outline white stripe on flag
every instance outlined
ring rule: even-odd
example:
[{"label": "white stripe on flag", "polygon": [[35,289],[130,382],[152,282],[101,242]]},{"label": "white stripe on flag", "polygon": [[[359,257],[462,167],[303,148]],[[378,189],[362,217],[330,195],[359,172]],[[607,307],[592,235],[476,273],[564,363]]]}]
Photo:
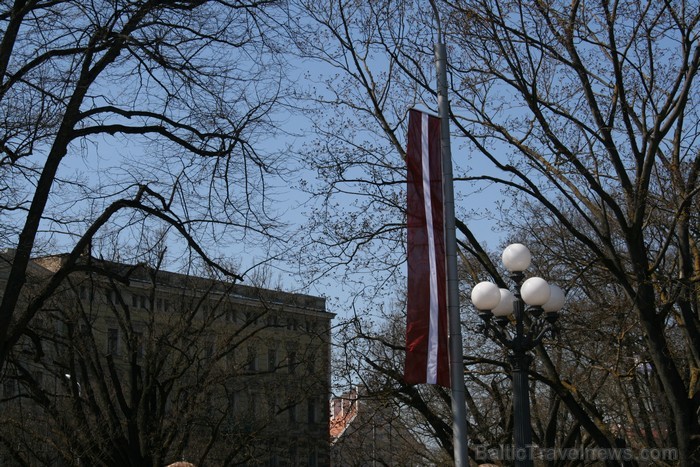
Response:
[{"label": "white stripe on flag", "polygon": [[430,312],[426,376],[428,384],[436,384],[438,364],[438,321],[439,317],[438,298],[438,286],[437,279],[435,241],[434,233],[430,179],[430,164],[428,114],[421,114],[421,148],[422,178],[424,201],[428,238],[428,244],[430,275]]}]

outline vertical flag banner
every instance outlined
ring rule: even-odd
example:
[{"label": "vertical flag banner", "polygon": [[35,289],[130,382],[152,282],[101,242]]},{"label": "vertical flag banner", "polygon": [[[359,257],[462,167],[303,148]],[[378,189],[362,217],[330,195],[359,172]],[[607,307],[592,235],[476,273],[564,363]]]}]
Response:
[{"label": "vertical flag banner", "polygon": [[412,109],[409,114],[407,157],[407,219],[408,229],[407,250],[408,278],[406,342],[406,358],[404,372],[404,381],[409,384],[429,383],[450,387],[448,344],[448,331],[443,193],[440,133],[440,118]]}]

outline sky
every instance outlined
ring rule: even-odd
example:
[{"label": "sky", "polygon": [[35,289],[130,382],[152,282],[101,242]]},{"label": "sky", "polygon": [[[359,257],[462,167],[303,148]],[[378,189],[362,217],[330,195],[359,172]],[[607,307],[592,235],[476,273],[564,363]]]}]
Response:
[{"label": "sky", "polygon": [[[268,268],[263,273],[270,275],[267,285],[290,291],[326,296],[333,299],[328,305],[337,308],[329,310],[340,314],[344,313],[343,307],[352,300],[356,284],[343,284],[341,271],[309,286],[299,279],[298,264],[286,264],[268,260],[270,252],[253,236],[245,236],[230,244],[216,244],[216,254],[228,257],[243,271],[248,271],[251,277],[255,275],[255,269]],[[144,140],[132,137],[96,138],[67,158],[61,174],[86,180],[93,186],[110,185],[113,179],[124,176],[128,168],[128,161],[139,161],[153,156],[151,149]],[[273,211],[281,214],[282,220],[290,224],[290,232],[302,231],[309,208],[307,195],[298,188],[302,180],[313,182],[318,175],[305,167],[297,165],[294,171],[283,178],[269,178],[273,202],[270,206]],[[469,226],[486,247],[497,248],[500,237],[493,229],[493,222],[486,214],[485,209],[493,208],[501,193],[495,188],[481,188],[477,191],[464,183],[457,183],[455,187],[455,199],[458,215],[468,213]],[[288,146],[300,151],[313,135],[306,134],[312,128],[307,116],[290,110],[276,114],[276,120],[281,123],[283,133],[273,138],[261,139],[257,142],[265,153],[283,152]],[[308,79],[308,86],[314,86],[322,76],[337,72],[319,63],[307,60],[293,62],[295,67],[290,72],[303,87]],[[463,168],[463,162],[469,159],[464,147],[453,141],[452,152],[456,176]],[[53,237],[54,247],[58,251],[68,249],[74,240],[70,234]],[[153,164],[154,173],[161,168],[155,166],[160,159],[155,158]],[[144,174],[133,174],[135,178]],[[387,300],[392,301],[394,297],[389,296]],[[177,252],[171,251],[174,258]],[[159,180],[151,178],[152,183]]]},{"label": "sky", "polygon": [[[330,311],[343,315],[348,313],[347,304],[352,302],[357,284],[342,283],[342,269],[310,286],[301,281],[297,272],[299,264],[288,264],[275,260],[269,261],[269,250],[252,236],[238,243],[218,246],[217,250],[239,264],[240,270],[247,271],[249,280],[257,274],[268,275],[266,286],[288,291],[307,293],[329,297]],[[110,179],[124,170],[125,161],[142,158],[149,150],[142,141],[132,138],[116,138],[103,138],[88,145],[80,156],[76,154],[67,158],[62,173],[87,179],[96,186],[110,183]],[[316,173],[303,167],[298,168],[284,179],[270,179],[274,210],[281,214],[282,220],[290,224],[292,232],[299,232],[307,220],[308,210],[308,196],[298,189],[301,180],[314,181]],[[457,182],[455,188],[455,199],[458,212],[471,212],[469,226],[488,248],[496,248],[501,237],[493,230],[493,222],[484,213],[484,209],[493,207],[499,195],[498,189],[488,188],[477,191],[463,183]],[[278,115],[278,120],[282,122],[286,137],[273,138],[265,143],[264,151],[275,152],[290,146],[300,149],[307,141],[303,135],[311,126],[304,114],[289,113]],[[318,75],[329,72],[322,67],[306,62],[296,70],[299,76]],[[459,162],[467,159],[464,148],[454,142],[452,146],[453,160]],[[397,298],[392,294],[387,294],[386,303],[378,306],[390,306]],[[62,241],[60,237],[56,239],[59,250]],[[378,307],[376,303],[365,306]],[[66,245],[71,245],[68,237]],[[460,173],[457,166],[455,174]]]}]

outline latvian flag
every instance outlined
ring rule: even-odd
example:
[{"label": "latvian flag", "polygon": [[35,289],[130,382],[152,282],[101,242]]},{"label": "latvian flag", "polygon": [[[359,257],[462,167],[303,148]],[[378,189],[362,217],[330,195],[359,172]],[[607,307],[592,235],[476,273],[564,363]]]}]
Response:
[{"label": "latvian flag", "polygon": [[410,110],[409,119],[407,157],[407,215],[408,233],[407,246],[408,282],[406,344],[406,355],[404,379],[407,384],[429,383],[450,387],[448,348],[446,289],[446,273],[440,131],[440,119],[415,110]]}]

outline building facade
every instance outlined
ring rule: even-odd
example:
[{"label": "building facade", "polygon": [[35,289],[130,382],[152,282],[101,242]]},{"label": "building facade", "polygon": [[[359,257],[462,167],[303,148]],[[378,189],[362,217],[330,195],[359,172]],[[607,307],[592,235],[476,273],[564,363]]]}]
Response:
[{"label": "building facade", "polygon": [[20,459],[32,465],[163,465],[182,460],[198,465],[329,465],[329,424],[327,407],[330,379],[330,325],[333,314],[326,312],[324,298],[274,291],[191,275],[163,271],[141,265],[128,265],[82,257],[47,300],[41,298],[47,284],[61,273],[66,264],[66,255],[33,259],[25,300],[25,310],[42,303],[3,373],[0,423],[9,428],[0,434],[2,459]]}]

